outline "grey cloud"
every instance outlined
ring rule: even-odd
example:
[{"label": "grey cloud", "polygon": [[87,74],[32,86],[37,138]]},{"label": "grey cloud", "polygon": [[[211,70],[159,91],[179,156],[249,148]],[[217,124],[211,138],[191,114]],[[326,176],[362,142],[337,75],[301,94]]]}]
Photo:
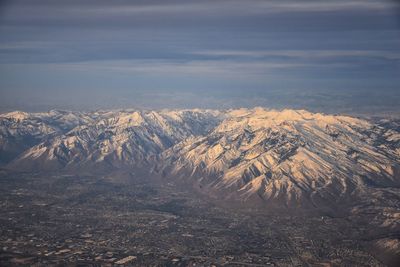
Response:
[{"label": "grey cloud", "polygon": [[[106,102],[114,95],[123,99],[127,90],[132,90],[132,99],[136,99],[138,92],[154,89],[154,95],[169,94],[163,88],[176,88],[170,99],[181,96],[181,102],[198,102],[190,98],[193,91],[204,88],[218,92],[214,103],[229,103],[235,93],[235,103],[254,103],[254,99],[271,97],[263,91],[277,87],[273,102],[284,96],[286,104],[295,94],[290,88],[299,93],[306,88],[316,88],[313,93],[330,90],[332,96],[335,90],[362,90],[369,88],[366,98],[375,90],[398,89],[399,80],[400,28],[396,23],[397,5],[396,1],[350,0],[311,1],[289,0],[264,1],[258,0],[229,1],[159,0],[125,1],[113,0],[70,0],[66,1],[44,0],[4,1],[0,6],[0,91],[3,99],[0,104],[7,104],[6,95],[11,100],[23,97],[27,99],[24,103],[50,95],[60,104],[69,102],[68,96],[81,93],[87,97],[101,93]],[[151,101],[151,96],[147,96],[134,103]]]},{"label": "grey cloud", "polygon": [[[106,61],[94,61],[56,64],[39,64],[51,68],[66,69],[82,71],[107,71],[120,73],[143,74],[158,75],[163,74],[184,75],[207,76],[223,77],[228,76],[232,77],[258,75],[264,75],[270,70],[296,68],[306,66],[312,66],[313,64],[289,62],[285,63],[279,62],[262,62],[246,61],[242,62],[225,60],[226,61],[208,60],[204,61],[198,60],[189,61],[185,62],[179,61],[151,60],[110,60]],[[12,64],[17,67],[20,64]]]},{"label": "grey cloud", "polygon": [[[234,0],[226,1],[228,0],[213,1],[207,0],[205,1],[88,1],[17,1],[3,6],[3,21],[13,21],[17,20],[28,21],[38,21],[49,20],[60,21],[73,18],[85,21],[89,21],[95,19],[125,19],[129,18],[133,21],[144,20],[150,23],[159,20],[167,21],[173,19],[164,16],[179,17],[189,19],[199,16],[203,17],[212,17],[217,20],[228,17],[238,17],[259,15],[272,15],[275,13],[298,13],[333,12],[359,12],[366,11],[375,12],[380,11],[391,12],[400,6],[393,1],[354,0],[346,1],[339,0],[325,1],[304,1],[284,0],[280,1],[276,0],[272,1],[252,0],[242,1]],[[148,15],[154,15],[163,16],[160,18],[153,17],[147,21]]]},{"label": "grey cloud", "polygon": [[195,55],[214,56],[248,57],[255,58],[261,58],[271,56],[297,57],[300,58],[318,58],[341,57],[378,57],[388,59],[393,59],[395,60],[400,59],[400,52],[396,51],[363,50],[268,50],[262,51],[252,50],[248,51],[244,50],[207,50],[203,51],[195,51],[191,53]]}]

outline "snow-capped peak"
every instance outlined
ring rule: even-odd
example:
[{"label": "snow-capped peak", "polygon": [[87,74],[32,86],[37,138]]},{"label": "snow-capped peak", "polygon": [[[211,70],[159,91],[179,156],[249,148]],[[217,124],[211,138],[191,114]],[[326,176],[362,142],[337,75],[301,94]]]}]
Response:
[{"label": "snow-capped peak", "polygon": [[8,113],[0,116],[0,137],[3,159],[10,168],[44,170],[77,170],[81,168],[92,169],[103,167],[107,169],[124,168],[133,169],[147,166],[149,170],[159,170],[158,174],[198,185],[202,192],[228,198],[241,199],[256,199],[270,203],[280,201],[288,205],[292,203],[307,203],[311,205],[318,205],[333,196],[338,199],[356,195],[371,184],[382,186],[400,184],[399,171],[400,158],[399,127],[390,127],[390,121],[378,123],[348,116],[313,113],[303,110],[276,110],[260,108],[221,111],[215,110],[144,110],[100,111],[89,113],[54,111],[46,113]]}]

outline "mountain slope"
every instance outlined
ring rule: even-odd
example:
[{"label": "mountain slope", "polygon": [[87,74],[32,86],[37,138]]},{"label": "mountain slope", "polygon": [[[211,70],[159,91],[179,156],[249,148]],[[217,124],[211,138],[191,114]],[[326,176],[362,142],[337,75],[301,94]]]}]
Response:
[{"label": "mountain slope", "polygon": [[10,161],[27,149],[39,143],[47,138],[58,135],[70,130],[78,125],[90,123],[92,122],[92,118],[86,114],[82,113],[62,111],[54,111],[56,110],[44,113],[29,113],[17,111],[4,114],[0,114],[0,164],[4,164]]},{"label": "mountain slope", "polygon": [[271,202],[277,201],[290,205],[306,204],[316,206],[324,202],[330,202],[346,198],[362,192],[365,186],[399,186],[399,150],[394,148],[393,144],[398,142],[399,133],[393,130],[387,130],[364,120],[343,116],[334,116],[310,113],[306,111],[283,110],[282,112],[257,108],[252,110],[245,109],[229,111],[226,119],[217,126],[210,134],[182,142],[164,152],[163,157],[168,166],[164,168],[164,175],[192,180],[202,192],[229,199],[253,199]]},{"label": "mountain slope", "polygon": [[123,166],[136,167],[146,165],[149,159],[159,154],[166,149],[190,136],[204,134],[218,122],[219,113],[214,111],[184,111],[140,111],[116,112],[104,118],[100,117],[93,123],[79,126],[64,134],[56,136],[29,149],[12,162],[9,166],[26,169],[57,170],[65,168],[72,169],[76,168],[109,167],[119,167]]},{"label": "mountain slope", "polygon": [[212,197],[251,203],[271,204],[278,203],[288,206],[302,205],[312,207],[334,204],[341,201],[357,200],[371,188],[399,186],[400,136],[398,120],[388,120],[370,121],[346,116],[327,115],[299,110],[285,110],[279,111],[257,108],[224,111],[200,110],[174,110],[148,111],[140,110],[118,111],[100,111],[87,113],[55,112],[32,114],[17,112],[0,115],[2,155],[10,162],[7,167],[12,169],[40,171],[110,171],[121,168],[134,171],[139,169],[149,175],[163,175],[176,181],[183,182]]}]

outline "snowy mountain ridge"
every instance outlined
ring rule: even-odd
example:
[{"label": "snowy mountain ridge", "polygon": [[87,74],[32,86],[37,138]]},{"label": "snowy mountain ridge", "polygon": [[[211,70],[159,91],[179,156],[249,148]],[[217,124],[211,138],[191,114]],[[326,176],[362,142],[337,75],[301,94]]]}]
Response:
[{"label": "snowy mountain ridge", "polygon": [[170,166],[167,170],[170,176],[195,177],[199,187],[205,190],[216,191],[229,189],[228,197],[244,199],[254,197],[265,200],[279,199],[287,203],[309,202],[311,204],[328,200],[329,195],[342,196],[353,194],[368,184],[383,186],[390,185],[399,185],[399,133],[392,130],[388,131],[367,121],[351,117],[317,114],[304,111],[285,110],[280,112],[256,108],[251,110],[235,110],[228,113],[227,117],[208,135],[185,141],[165,151],[163,156]]},{"label": "snowy mountain ridge", "polygon": [[189,184],[204,193],[242,201],[281,202],[291,206],[297,203],[314,206],[364,193],[368,187],[400,186],[400,131],[398,124],[387,121],[372,121],[346,116],[313,113],[303,110],[271,110],[262,108],[222,110],[144,110],[81,112],[53,111],[42,113],[13,112],[0,115],[0,144],[2,165],[13,169],[43,171],[101,170],[145,168],[154,175],[159,175]]}]

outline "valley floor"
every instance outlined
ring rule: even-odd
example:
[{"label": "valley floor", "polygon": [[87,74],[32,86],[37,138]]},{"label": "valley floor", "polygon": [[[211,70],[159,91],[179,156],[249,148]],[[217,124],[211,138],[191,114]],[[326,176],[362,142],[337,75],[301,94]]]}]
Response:
[{"label": "valley floor", "polygon": [[13,173],[1,172],[0,177],[0,266],[17,265],[93,265],[112,266],[116,265],[151,266],[366,266],[385,266],[371,247],[371,241],[367,235],[370,231],[367,218],[361,225],[362,218],[356,223],[348,218],[340,218],[279,215],[236,212],[221,208],[188,192],[179,190],[172,184],[151,184],[141,181],[132,182],[124,179],[117,180],[104,177],[65,175],[60,174],[48,175],[25,173]]}]

